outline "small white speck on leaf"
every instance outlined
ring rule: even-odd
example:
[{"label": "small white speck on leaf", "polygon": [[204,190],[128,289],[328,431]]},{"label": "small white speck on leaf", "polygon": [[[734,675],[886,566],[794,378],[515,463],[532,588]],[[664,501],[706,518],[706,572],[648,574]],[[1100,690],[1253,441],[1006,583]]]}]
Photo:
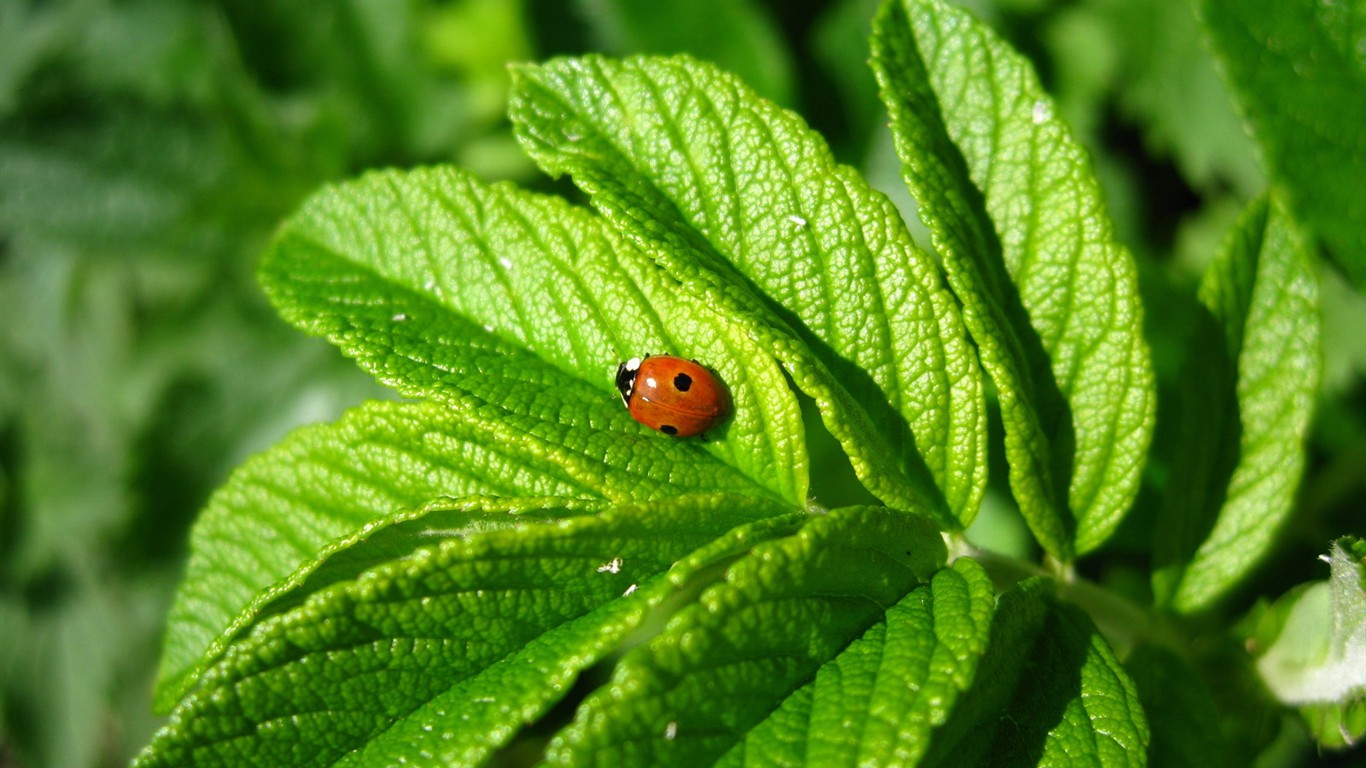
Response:
[{"label": "small white speck on leaf", "polygon": [[607,573],[616,574],[620,572],[623,562],[623,560],[619,557],[614,557],[612,560],[600,566],[596,569],[598,573]]},{"label": "small white speck on leaf", "polygon": [[396,313],[390,318],[394,322],[403,322],[408,319],[406,313]]},{"label": "small white speck on leaf", "polygon": [[670,721],[666,726],[664,734],[664,738],[671,741],[675,739],[677,735],[678,727],[677,721]]},{"label": "small white speck on leaf", "polygon": [[512,261],[505,257],[500,257],[498,260],[500,265],[505,269],[511,269],[513,265]]},{"label": "small white speck on leaf", "polygon": [[808,222],[805,218],[797,215],[789,215],[786,219],[799,227],[804,228],[807,226]]},{"label": "small white speck on leaf", "polygon": [[638,586],[637,584],[631,584],[625,591],[622,596],[628,596],[632,594],[637,590]]},{"label": "small white speck on leaf", "polygon": [[1051,115],[1051,108],[1049,104],[1046,100],[1041,99],[1034,102],[1032,110],[1032,121],[1036,124],[1040,124],[1046,121]]}]

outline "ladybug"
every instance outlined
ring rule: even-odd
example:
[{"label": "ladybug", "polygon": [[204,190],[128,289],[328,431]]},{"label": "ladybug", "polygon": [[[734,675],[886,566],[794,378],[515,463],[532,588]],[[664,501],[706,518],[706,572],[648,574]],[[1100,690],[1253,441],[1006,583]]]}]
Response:
[{"label": "ladybug", "polygon": [[616,376],[616,385],[631,416],[640,423],[674,437],[689,437],[701,434],[713,427],[729,415],[730,403],[727,391],[714,373],[695,361],[667,355],[647,356],[643,358],[633,358],[619,365]]}]

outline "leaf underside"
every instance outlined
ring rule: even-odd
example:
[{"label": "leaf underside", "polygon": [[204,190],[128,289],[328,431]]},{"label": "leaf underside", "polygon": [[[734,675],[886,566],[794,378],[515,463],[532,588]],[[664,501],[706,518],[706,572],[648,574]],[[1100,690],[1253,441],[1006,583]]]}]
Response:
[{"label": "leaf underside", "polygon": [[1250,205],[1201,282],[1200,299],[1205,311],[1196,330],[1196,353],[1188,360],[1183,416],[1182,454],[1176,457],[1172,483],[1160,513],[1154,544],[1154,587],[1158,598],[1185,612],[1201,610],[1231,588],[1269,551],[1281,524],[1293,509],[1295,492],[1305,461],[1305,442],[1322,363],[1319,342],[1317,283],[1305,238],[1279,202],[1262,198]]}]

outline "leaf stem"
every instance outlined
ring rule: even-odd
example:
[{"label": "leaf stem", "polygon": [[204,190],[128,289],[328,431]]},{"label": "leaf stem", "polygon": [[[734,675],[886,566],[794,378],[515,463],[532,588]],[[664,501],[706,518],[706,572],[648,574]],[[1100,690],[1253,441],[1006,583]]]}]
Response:
[{"label": "leaf stem", "polygon": [[1188,655],[1189,643],[1183,633],[1161,614],[1147,606],[1141,605],[1110,589],[1078,576],[1070,565],[1035,563],[973,546],[960,536],[950,543],[950,561],[967,555],[982,564],[991,576],[998,592],[1006,591],[1027,578],[1046,577],[1054,582],[1057,596],[1085,611],[1121,658],[1139,643],[1158,644],[1171,649],[1183,657]]}]

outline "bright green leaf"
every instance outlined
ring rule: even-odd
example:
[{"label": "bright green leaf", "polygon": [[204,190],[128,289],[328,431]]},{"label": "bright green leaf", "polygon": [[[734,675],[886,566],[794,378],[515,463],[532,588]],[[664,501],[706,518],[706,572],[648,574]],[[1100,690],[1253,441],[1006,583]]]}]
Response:
[{"label": "bright green leaf", "polygon": [[570,174],[601,213],[678,281],[680,290],[714,303],[769,348],[798,386],[816,401],[827,428],[842,442],[861,481],[885,503],[933,513],[942,527],[955,528],[975,515],[984,483],[984,409],[977,365],[954,302],[931,259],[915,248],[894,206],[850,169],[836,165],[825,143],[795,116],[761,99],[733,77],[687,58],[637,58],[619,62],[590,56],[517,69],[511,116],[527,150],[550,174]]},{"label": "bright green leaf", "polygon": [[[751,497],[704,495],[606,509],[599,514],[568,519],[522,519],[513,524],[488,525],[483,513],[463,529],[426,531],[427,546],[309,596],[303,604],[259,624],[209,670],[136,763],[140,766],[223,765],[393,765],[421,759],[445,765],[477,765],[561,697],[581,670],[604,656],[672,594],[762,540],[793,531],[804,515],[774,518],[775,507]],[[461,515],[441,513],[443,523]]]},{"label": "bright green leaf", "polygon": [[1204,0],[1202,6],[1207,30],[1275,180],[1287,189],[1290,209],[1320,236],[1360,291],[1366,289],[1366,199],[1360,192],[1360,180],[1366,176],[1366,49],[1360,34],[1366,26],[1366,4],[1356,0],[1321,2],[1314,0]]},{"label": "bright green leaf", "polygon": [[1217,336],[1198,335],[1188,365],[1190,390],[1183,408],[1185,433],[1172,481],[1156,527],[1154,587],[1159,597],[1185,612],[1200,610],[1233,586],[1270,548],[1281,523],[1290,513],[1305,458],[1305,440],[1321,368],[1316,279],[1312,269],[1307,242],[1279,203],[1263,199],[1251,205],[1201,282],[1200,299],[1211,316],[1202,322]]},{"label": "bright green leaf", "polygon": [[878,18],[874,38],[874,62],[908,184],[944,262],[951,286],[964,305],[966,321],[1000,397],[1012,489],[1031,530],[1050,554],[1064,558],[1093,549],[1110,536],[1135,496],[1154,418],[1153,374],[1143,335],[1135,266],[1115,237],[1084,152],[1053,113],[1053,104],[1025,59],[967,13],[932,0],[888,0]]},{"label": "bright green leaf", "polygon": [[[652,264],[607,231],[596,217],[559,199],[526,193],[508,185],[486,186],[453,168],[372,175],[315,196],[284,228],[262,265],[262,280],[284,316],[311,333],[327,337],[380,379],[408,396],[435,398],[488,424],[504,440],[519,440],[555,461],[576,465],[570,470],[611,498],[638,498],[640,490],[631,479],[618,483],[607,468],[626,468],[671,484],[706,490],[736,489],[734,479],[719,480],[726,464],[753,482],[753,489],[798,505],[805,501],[807,470],[799,412],[783,375],[760,346],[703,303],[683,294]],[[612,382],[619,362],[648,353],[668,353],[696,359],[718,372],[731,394],[734,417],[712,432],[710,442],[664,440],[628,417]]]},{"label": "bright green leaf", "polygon": [[234,635],[256,620],[258,612],[274,598],[299,586],[295,581],[283,581],[330,544],[393,511],[418,508],[438,499],[479,494],[592,499],[598,495],[591,485],[576,481],[554,462],[535,461],[535,454],[513,444],[500,444],[487,428],[435,404],[373,403],[354,410],[336,424],[305,428],[243,465],[215,495],[193,530],[190,565],[170,614],[157,696],[159,709],[169,708]]},{"label": "bright green leaf", "polygon": [[625,656],[608,683],[584,701],[573,723],[552,742],[547,755],[551,765],[704,765],[717,760],[796,689],[876,622],[915,585],[928,579],[945,554],[940,536],[916,517],[871,507],[850,507],[811,520],[796,536],[760,544],[729,568],[723,581],[704,591],[697,602],[673,619],[663,633]]},{"label": "bright green leaf", "polygon": [[797,691],[717,763],[724,766],[764,765],[827,766],[876,764],[914,766],[931,746],[934,730],[948,719],[961,692],[973,684],[977,667],[986,646],[996,599],[990,579],[975,561],[964,558],[935,574],[930,583],[919,587],[886,611],[886,616],[817,673],[813,681]]}]

